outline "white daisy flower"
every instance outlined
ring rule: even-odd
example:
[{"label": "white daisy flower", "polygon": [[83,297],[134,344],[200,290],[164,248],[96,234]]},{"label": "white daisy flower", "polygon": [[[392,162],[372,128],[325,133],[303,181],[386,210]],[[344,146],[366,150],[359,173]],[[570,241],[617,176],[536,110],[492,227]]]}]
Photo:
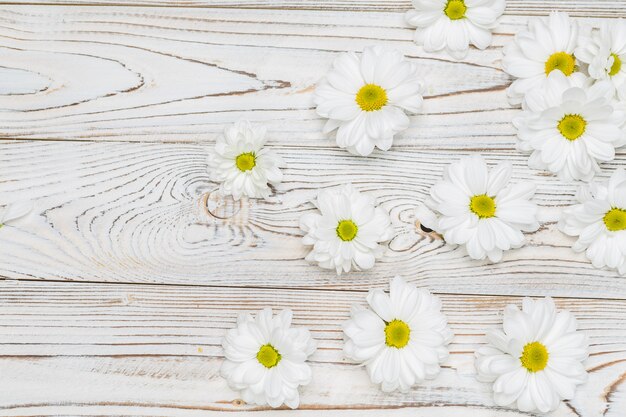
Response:
[{"label": "white daisy flower", "polygon": [[516,34],[514,40],[503,48],[503,55],[502,66],[507,73],[517,78],[506,91],[511,104],[519,104],[527,91],[539,86],[546,77],[555,70],[558,70],[568,77],[578,70],[574,54],[578,39],[578,27],[576,22],[571,20],[566,13],[552,12],[548,18],[535,18],[530,20],[528,31],[523,31]]},{"label": "white daisy flower", "polygon": [[586,36],[581,39],[581,44],[575,51],[575,56],[582,62],[588,64],[588,71],[590,76],[597,80],[610,80],[617,90],[626,82],[626,20],[622,19],[613,19],[609,21],[603,22],[599,30],[593,30],[589,36]]},{"label": "white daisy flower", "polygon": [[214,149],[210,151],[207,160],[212,180],[220,183],[220,192],[225,195],[232,195],[235,200],[239,200],[243,196],[254,198],[266,198],[270,195],[271,190],[268,184],[276,185],[282,181],[282,174],[278,166],[284,165],[281,157],[274,152],[264,147],[266,141],[265,137],[266,129],[262,127],[253,128],[248,121],[238,121],[234,125],[226,127],[223,135],[218,138]]},{"label": "white daisy flower", "polygon": [[535,185],[527,182],[509,184],[512,168],[507,162],[500,164],[490,171],[482,157],[475,154],[449,166],[444,170],[444,179],[433,186],[430,191],[430,197],[416,209],[416,216],[424,226],[442,234],[447,244],[465,245],[470,258],[482,260],[488,257],[493,263],[501,260],[503,251],[523,246],[525,240],[522,231],[531,232],[540,228],[537,219],[537,206],[529,200],[535,195]]},{"label": "white daisy flower", "polygon": [[33,209],[33,203],[29,201],[20,201],[7,205],[0,213],[0,229],[5,225],[10,225],[19,220],[23,218],[30,213]]},{"label": "white daisy flower", "polygon": [[418,76],[417,65],[406,60],[400,52],[375,46],[365,48],[360,57],[351,52],[340,55],[333,63],[333,67],[318,85],[315,94],[318,115],[329,119],[324,128],[324,133],[329,133],[337,129],[336,136],[337,145],[356,155],[367,156],[377,147],[382,150],[388,150],[391,146],[395,134],[406,129],[409,125],[409,120],[404,111],[414,113],[418,112],[422,105],[423,84]]},{"label": "white daisy flower", "polygon": [[448,358],[447,346],[454,336],[447,324],[446,318],[441,312],[441,302],[437,297],[432,295],[425,289],[419,289],[397,276],[391,281],[389,296],[381,290],[369,290],[367,301],[371,309],[354,306],[351,312],[351,319],[344,323],[343,328],[346,338],[344,350],[347,357],[366,366],[371,381],[376,384],[380,384],[383,391],[390,392],[398,389],[403,392],[408,391],[411,387],[428,379],[434,379],[440,372],[440,364]]},{"label": "white daisy flower", "polygon": [[564,210],[559,224],[559,230],[571,236],[577,236],[578,240],[574,243],[573,248],[576,252],[586,252],[587,258],[592,261],[593,266],[597,268],[607,267],[618,270],[619,274],[626,275],[626,172],[621,168],[614,172],[609,181],[604,183],[594,183],[580,188],[577,197],[580,204],[572,205]]},{"label": "white daisy flower", "polygon": [[533,168],[551,171],[566,181],[577,180],[589,181],[600,170],[598,162],[614,160],[615,148],[623,145],[626,138],[622,127],[626,121],[626,114],[615,106],[614,96],[615,92],[611,83],[607,81],[600,81],[592,85],[586,77],[580,73],[567,77],[558,70],[549,75],[541,87],[528,92],[523,103],[523,113],[512,120],[519,139],[518,146],[520,150],[531,153],[528,165]]},{"label": "white daisy flower", "polygon": [[588,342],[585,334],[577,330],[576,320],[570,312],[566,311],[557,312],[552,299],[532,300],[524,297],[521,312],[516,305],[507,305],[504,311],[503,330],[490,331],[487,336],[490,345],[480,348],[476,353],[476,368],[478,372],[478,379],[484,382],[493,382],[494,400],[498,406],[507,406],[515,404],[520,411],[531,412],[548,412],[557,408],[562,399],[570,399],[574,397],[576,386],[586,380],[587,374],[582,362],[588,357]]},{"label": "white daisy flower", "polygon": [[297,408],[300,402],[298,387],[308,384],[311,380],[312,372],[306,360],[316,349],[316,341],[312,339],[308,330],[301,328],[291,328],[292,310],[285,310],[273,317],[271,309],[267,308],[257,313],[256,318],[249,314],[241,314],[237,321],[237,327],[229,330],[222,342],[225,353],[225,358],[220,371],[232,389],[240,392],[244,401],[251,404],[266,405],[276,408],[284,404],[291,408]]},{"label": "white daisy flower", "polygon": [[408,24],[417,27],[414,39],[418,45],[422,45],[425,51],[430,52],[445,50],[456,59],[462,59],[467,55],[470,43],[481,50],[488,48],[492,41],[491,30],[495,28],[506,6],[506,0],[413,0],[414,9],[407,12],[405,17]]},{"label": "white daisy flower", "polygon": [[391,239],[393,234],[390,217],[381,207],[377,207],[372,197],[362,194],[350,184],[331,189],[320,191],[316,200],[312,202],[319,211],[304,214],[300,220],[300,228],[306,233],[303,239],[304,245],[313,245],[311,252],[307,255],[306,261],[315,262],[321,267],[327,269],[335,269],[339,276],[342,272],[349,272],[353,266],[357,270],[365,270],[373,267],[376,259],[380,259],[383,255],[384,249],[383,243]]}]

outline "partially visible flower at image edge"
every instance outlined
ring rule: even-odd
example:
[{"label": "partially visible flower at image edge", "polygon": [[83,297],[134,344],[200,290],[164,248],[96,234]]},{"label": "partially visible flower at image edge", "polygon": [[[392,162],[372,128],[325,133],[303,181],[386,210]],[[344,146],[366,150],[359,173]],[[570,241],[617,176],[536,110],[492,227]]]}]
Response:
[{"label": "partially visible flower at image edge", "polygon": [[30,201],[19,201],[7,205],[4,210],[0,211],[0,229],[5,225],[10,225],[19,220],[23,218],[30,213],[33,209],[33,203]]}]

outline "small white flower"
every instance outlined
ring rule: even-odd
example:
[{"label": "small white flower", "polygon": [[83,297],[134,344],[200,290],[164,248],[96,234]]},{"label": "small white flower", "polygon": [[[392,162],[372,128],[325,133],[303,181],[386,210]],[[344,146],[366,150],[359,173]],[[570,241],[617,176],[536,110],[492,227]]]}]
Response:
[{"label": "small white flower", "polygon": [[300,220],[300,227],[306,234],[303,239],[304,245],[313,245],[313,248],[306,258],[307,261],[318,263],[320,267],[327,269],[335,269],[338,275],[343,272],[349,272],[353,266],[356,270],[365,270],[373,267],[376,259],[380,259],[384,251],[383,243],[391,239],[393,232],[389,215],[381,208],[376,206],[373,197],[362,194],[350,184],[327,190],[321,190],[313,203],[319,211],[304,214]]},{"label": "small white flower", "polygon": [[482,260],[488,257],[493,263],[501,260],[503,251],[523,246],[525,240],[522,231],[536,231],[539,227],[536,217],[538,207],[530,200],[535,194],[535,185],[527,182],[509,184],[512,168],[507,162],[500,164],[490,171],[482,157],[475,154],[445,168],[443,180],[431,187],[430,196],[425,202],[426,206],[419,206],[416,210],[416,216],[424,226],[442,234],[447,244],[465,245],[470,258]]},{"label": "small white flower", "polygon": [[291,408],[297,408],[300,402],[298,387],[310,383],[312,374],[311,369],[305,361],[316,350],[316,341],[312,339],[308,330],[301,328],[291,328],[292,310],[285,310],[273,317],[271,309],[267,308],[258,313],[255,318],[249,314],[241,314],[237,321],[237,327],[229,330],[222,342],[226,358],[221,367],[221,373],[232,389],[240,392],[244,401],[251,404],[266,405],[276,408],[284,404]]},{"label": "small white flower", "polygon": [[518,132],[519,149],[526,152],[532,152],[529,161],[529,167],[551,171],[566,181],[577,180],[589,181],[600,169],[597,161],[612,161],[615,156],[615,148],[623,145],[626,138],[622,127],[626,121],[626,114],[615,106],[615,90],[609,81],[600,81],[590,86],[590,80],[580,73],[567,77],[559,71],[553,71],[543,83],[541,87],[528,92],[523,103],[523,112],[512,121]]},{"label": "small white flower", "polygon": [[509,74],[517,78],[506,91],[511,104],[519,104],[527,91],[540,86],[542,81],[555,70],[559,70],[568,77],[578,70],[574,55],[578,40],[578,27],[576,22],[571,20],[566,13],[552,12],[548,18],[534,18],[529,21],[529,30],[520,32],[515,36],[514,41],[506,45],[503,50],[504,56],[502,62],[503,69]]},{"label": "small white flower", "polygon": [[220,190],[224,195],[232,195],[235,200],[239,200],[243,196],[254,198],[267,198],[270,194],[271,190],[267,183],[275,185],[281,182],[282,176],[279,166],[283,165],[282,159],[274,152],[264,147],[266,141],[265,136],[266,131],[264,127],[253,128],[248,121],[239,121],[233,125],[226,127],[223,135],[218,138],[214,149],[210,151],[207,160],[212,180],[221,183]]},{"label": "small white flower", "polygon": [[20,201],[7,205],[1,213],[0,211],[0,228],[6,225],[10,225],[15,222],[23,218],[30,213],[33,209],[33,205],[31,201]]},{"label": "small white flower", "polygon": [[447,324],[446,318],[441,312],[441,301],[427,291],[406,283],[402,278],[396,277],[391,281],[389,296],[381,290],[370,290],[366,299],[372,310],[356,306],[352,307],[351,318],[343,326],[346,339],[344,350],[347,357],[366,366],[371,381],[376,384],[381,384],[382,391],[389,392],[398,389],[405,392],[415,385],[427,379],[434,379],[440,373],[440,364],[448,358],[447,346],[454,336]]},{"label": "small white flower", "polygon": [[589,36],[586,36],[581,39],[581,45],[575,51],[575,56],[582,62],[588,64],[588,71],[590,76],[597,80],[610,80],[617,90],[626,82],[626,20],[622,19],[612,19],[611,21],[603,22],[599,30],[593,30]]},{"label": "small white flower", "polygon": [[334,61],[333,67],[318,85],[315,94],[318,115],[329,119],[324,128],[324,133],[329,133],[337,129],[336,136],[337,145],[356,155],[367,156],[377,147],[382,150],[387,150],[391,147],[395,134],[406,129],[409,125],[409,120],[404,111],[415,113],[421,109],[423,85],[418,76],[416,65],[406,60],[400,52],[376,46],[365,48],[360,58],[352,52],[342,54]]},{"label": "small white flower", "polygon": [[586,380],[587,374],[582,363],[588,356],[588,342],[585,334],[577,330],[576,320],[570,312],[566,311],[557,312],[553,301],[549,298],[535,301],[524,297],[521,312],[516,305],[507,305],[504,311],[503,330],[491,331],[486,335],[490,345],[480,348],[476,353],[476,368],[478,372],[478,379],[484,382],[493,382],[494,400],[498,406],[507,406],[515,404],[520,411],[531,412],[548,412],[557,408],[562,399],[570,399],[574,397],[576,386]]},{"label": "small white flower", "polygon": [[413,0],[414,9],[407,12],[405,17],[408,24],[417,27],[414,39],[418,45],[422,45],[425,51],[434,52],[446,49],[448,53],[457,59],[462,59],[467,55],[470,43],[480,49],[486,49],[492,42],[491,30],[495,27],[506,6],[505,0]]},{"label": "small white flower", "polygon": [[592,261],[593,266],[597,268],[607,267],[618,270],[619,274],[626,275],[626,172],[621,168],[614,172],[609,181],[605,183],[593,183],[588,186],[582,186],[579,190],[577,197],[580,204],[572,205],[564,210],[559,224],[559,230],[571,236],[577,236],[578,240],[574,243],[573,248],[576,252],[586,252],[587,258]]}]

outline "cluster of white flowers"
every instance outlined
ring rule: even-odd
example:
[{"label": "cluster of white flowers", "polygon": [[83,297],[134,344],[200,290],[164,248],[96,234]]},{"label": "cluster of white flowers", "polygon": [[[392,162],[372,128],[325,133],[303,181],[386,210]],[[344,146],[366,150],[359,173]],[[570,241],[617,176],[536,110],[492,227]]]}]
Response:
[{"label": "cluster of white flowers", "polygon": [[[487,334],[488,345],[477,350],[475,366],[479,380],[493,383],[494,401],[501,406],[516,404],[519,410],[547,412],[557,408],[561,400],[573,398],[577,386],[586,380],[587,374],[582,363],[588,356],[588,342],[585,334],[578,331],[575,318],[567,311],[558,312],[551,298],[536,300],[524,298],[521,312],[516,305],[507,305],[504,311],[503,331],[492,331]],[[357,304],[352,307],[350,319],[343,323],[345,356],[365,368],[372,382],[386,392],[399,391],[406,392],[414,386],[437,376],[449,356],[448,347],[454,336],[442,311],[440,299],[427,291],[396,277],[391,281],[389,295],[378,289],[369,291],[366,298],[369,308]],[[315,351],[316,343],[305,328],[291,328],[292,311],[286,310],[273,317],[271,309],[265,309],[254,317],[249,314],[241,315],[235,328],[228,331],[223,343],[226,358],[220,371],[232,389],[239,391],[245,401],[252,404],[297,408],[300,402],[299,387],[310,384],[313,372],[306,361]]]}]

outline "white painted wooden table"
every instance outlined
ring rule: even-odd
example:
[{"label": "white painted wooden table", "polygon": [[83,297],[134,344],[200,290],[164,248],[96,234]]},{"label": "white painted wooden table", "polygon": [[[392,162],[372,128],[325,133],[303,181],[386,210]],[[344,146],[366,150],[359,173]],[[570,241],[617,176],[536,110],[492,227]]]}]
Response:
[{"label": "white painted wooden table", "polygon": [[[557,230],[555,222],[562,207],[572,203],[575,186],[526,167],[526,157],[517,152],[511,119],[518,110],[507,105],[505,90],[512,80],[501,69],[501,47],[532,17],[556,8],[580,17],[582,22],[597,25],[601,18],[626,16],[626,1],[511,0],[491,47],[483,52],[472,50],[466,60],[457,63],[444,54],[426,54],[411,41],[414,32],[402,22],[408,0],[134,0],[133,4],[116,0],[44,0],[36,5],[19,0],[0,4],[0,204],[24,198],[36,200],[35,213],[16,226],[0,228],[0,416],[70,415],[189,416],[230,415],[331,416],[518,417],[526,414],[494,407],[488,385],[473,380],[473,352],[485,342],[484,331],[501,325],[501,308],[526,296],[552,295],[560,307],[572,310],[591,339],[590,377],[574,400],[563,404],[553,416],[626,417],[626,278],[596,269],[569,248],[572,241]],[[535,180],[545,226],[529,237],[529,246],[507,254],[499,265],[475,261],[416,228],[412,211],[451,160],[478,151],[492,163],[506,159],[514,164],[514,177]],[[384,394],[369,382],[364,369],[351,365],[343,356],[341,326],[352,303],[363,303],[367,289],[384,288],[395,273],[439,294],[456,336],[441,376],[405,394]],[[411,128],[398,136],[393,149],[366,159],[348,155],[321,133],[323,122],[315,113],[312,98],[313,87],[340,51],[357,50],[374,43],[397,48],[417,63],[429,83],[423,114],[411,117]],[[241,311],[255,311],[265,306],[294,309],[296,325],[309,326],[320,347],[312,358],[313,382],[303,390],[300,411],[276,411],[244,404],[217,374],[223,357],[219,341]],[[387,258],[371,271],[340,276],[307,264],[297,220],[318,190],[351,180],[390,211],[396,231]],[[215,198],[206,168],[205,152],[225,125],[244,117],[268,126],[270,142],[288,161],[285,178],[269,201],[224,202]],[[614,162],[604,165],[604,175],[626,162],[624,149]],[[218,204],[213,216],[204,208]]]}]

